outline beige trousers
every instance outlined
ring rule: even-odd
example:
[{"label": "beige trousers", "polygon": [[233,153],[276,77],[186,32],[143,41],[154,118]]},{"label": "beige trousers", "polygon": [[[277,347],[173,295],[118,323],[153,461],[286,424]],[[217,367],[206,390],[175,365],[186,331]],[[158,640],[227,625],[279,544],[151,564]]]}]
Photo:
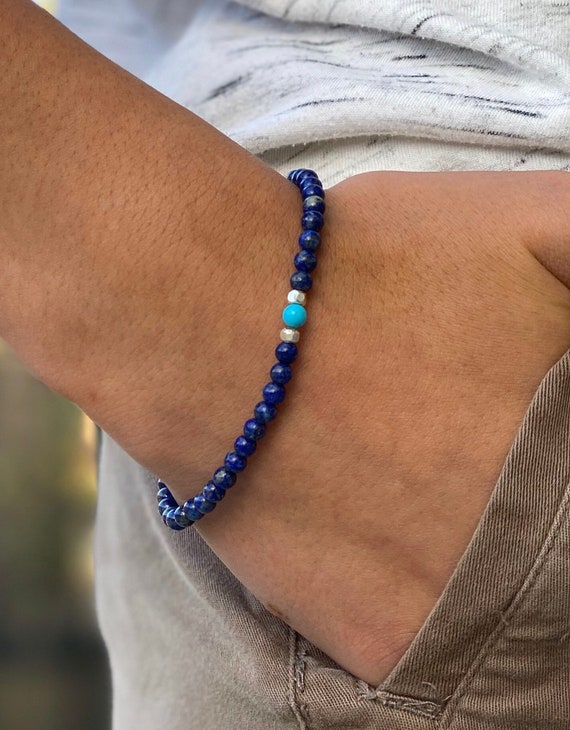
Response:
[{"label": "beige trousers", "polygon": [[[475,730],[570,729],[570,350],[544,375],[524,418],[475,534],[438,602],[409,649],[385,682],[374,688],[350,675],[303,637],[268,612],[228,570],[192,528],[177,534],[165,529],[156,510],[154,478],[104,435],[102,444],[96,542],[97,607],[112,666],[114,695],[114,730],[334,730]],[[299,166],[313,166],[322,173],[326,184],[364,169],[511,169],[519,153],[489,148],[474,150],[422,142],[375,139],[322,144],[270,153],[265,158],[282,171]],[[569,160],[537,153],[535,167],[563,167]]]}]

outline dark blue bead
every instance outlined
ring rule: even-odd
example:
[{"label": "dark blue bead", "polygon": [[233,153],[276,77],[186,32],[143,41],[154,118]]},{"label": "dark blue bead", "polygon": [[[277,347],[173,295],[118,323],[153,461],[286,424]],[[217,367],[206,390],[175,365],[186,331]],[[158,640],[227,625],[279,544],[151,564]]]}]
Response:
[{"label": "dark blue bead", "polygon": [[320,231],[324,224],[324,218],[322,214],[317,211],[308,211],[303,214],[301,221],[302,228],[305,230],[311,230]]},{"label": "dark blue bead", "polygon": [[224,466],[217,469],[214,473],[212,480],[214,484],[221,487],[225,489],[232,487],[235,483],[237,478],[235,472],[232,471]]},{"label": "dark blue bead", "polygon": [[254,411],[254,416],[255,420],[262,424],[268,423],[275,418],[277,414],[277,410],[274,405],[270,405],[264,401],[262,401],[255,406]]},{"label": "dark blue bead", "polygon": [[246,468],[247,464],[247,459],[243,456],[234,451],[231,451],[226,454],[224,461],[225,466],[229,469],[236,472],[241,472]]},{"label": "dark blue bead", "polygon": [[317,264],[317,259],[316,254],[312,251],[305,249],[303,249],[297,253],[294,259],[294,264],[299,271],[310,272],[314,270]]},{"label": "dark blue bead", "polygon": [[183,529],[176,521],[174,517],[175,510],[169,510],[163,514],[163,521],[170,529],[178,531]]},{"label": "dark blue bead", "polygon": [[292,181],[297,184],[307,177],[317,177],[317,174],[313,171],[309,169],[304,168],[300,168],[292,171],[288,175],[288,179]]},{"label": "dark blue bead", "polygon": [[303,211],[316,211],[321,213],[321,214],[325,212],[326,207],[325,202],[321,197],[314,195],[306,198],[303,202]]},{"label": "dark blue bead", "polygon": [[279,362],[286,364],[290,364],[296,359],[298,351],[295,343],[289,342],[282,342],[275,348],[275,354]]},{"label": "dark blue bead", "polygon": [[265,385],[263,389],[263,395],[265,402],[271,405],[276,405],[282,402],[285,398],[286,392],[284,386],[272,382]]},{"label": "dark blue bead", "polygon": [[301,233],[299,237],[299,246],[303,249],[314,251],[317,250],[320,245],[321,241],[320,234],[315,231],[308,230]]},{"label": "dark blue bead", "polygon": [[212,511],[216,506],[216,502],[212,502],[208,501],[202,492],[193,498],[194,505],[200,513],[206,514]]},{"label": "dark blue bead", "polygon": [[301,190],[303,198],[309,198],[307,197],[317,196],[324,200],[325,196],[324,189],[320,186],[311,182],[305,182],[302,186]]},{"label": "dark blue bead", "polygon": [[315,176],[308,176],[300,181],[298,184],[298,187],[302,197],[306,197],[304,193],[305,188],[311,187],[313,186],[322,187],[319,179]]},{"label": "dark blue bead", "polygon": [[172,499],[172,496],[168,487],[163,487],[158,490],[156,497],[157,497],[157,502],[159,502],[163,499]]},{"label": "dark blue bead", "polygon": [[237,453],[243,456],[247,457],[251,455],[255,452],[257,446],[256,441],[250,439],[243,436],[239,436],[234,443],[234,448]]},{"label": "dark blue bead", "polygon": [[194,503],[193,498],[188,500],[182,505],[181,510],[184,514],[189,520],[194,522],[199,520],[203,517],[203,513],[198,510]]},{"label": "dark blue bead", "polygon": [[262,424],[252,418],[247,420],[244,425],[244,435],[247,437],[257,441],[265,435],[266,431],[265,425]]},{"label": "dark blue bead", "polygon": [[192,525],[194,521],[189,519],[185,513],[183,507],[181,506],[174,511],[174,518],[178,525],[182,528],[186,528]]},{"label": "dark blue bead", "polygon": [[209,481],[203,488],[202,493],[208,501],[215,502],[221,501],[226,494],[226,490],[216,485],[213,481]]},{"label": "dark blue bead", "polygon": [[305,292],[310,290],[312,286],[312,277],[308,272],[304,271],[298,271],[290,277],[290,284],[293,289],[297,289]]},{"label": "dark blue bead", "polygon": [[273,382],[279,384],[283,385],[290,381],[292,376],[292,370],[289,366],[285,364],[278,363],[273,365],[270,371],[270,376]]},{"label": "dark blue bead", "polygon": [[170,500],[166,499],[162,499],[158,504],[158,509],[160,514],[163,515],[167,511],[172,509],[176,509],[177,505]]}]

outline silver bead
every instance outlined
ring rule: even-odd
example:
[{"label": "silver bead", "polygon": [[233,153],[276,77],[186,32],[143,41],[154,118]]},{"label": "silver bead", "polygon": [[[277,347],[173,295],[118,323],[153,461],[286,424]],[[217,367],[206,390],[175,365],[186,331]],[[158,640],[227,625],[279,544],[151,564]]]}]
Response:
[{"label": "silver bead", "polygon": [[289,291],[288,296],[287,294],[287,299],[289,303],[298,303],[304,306],[306,299],[306,293],[299,290],[292,289],[294,290]]},{"label": "silver bead", "polygon": [[295,343],[299,341],[300,335],[299,331],[297,329],[289,328],[283,328],[280,332],[280,337],[282,341],[287,342],[291,342]]}]

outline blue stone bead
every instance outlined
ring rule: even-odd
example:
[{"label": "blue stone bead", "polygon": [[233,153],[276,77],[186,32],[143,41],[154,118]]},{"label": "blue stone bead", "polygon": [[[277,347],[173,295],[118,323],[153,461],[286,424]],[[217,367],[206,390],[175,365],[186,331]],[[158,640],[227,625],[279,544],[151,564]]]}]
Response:
[{"label": "blue stone bead", "polygon": [[319,197],[324,200],[325,196],[324,189],[320,186],[311,182],[305,182],[302,186],[301,190],[303,198],[307,198],[315,196]]},{"label": "blue stone bead", "polygon": [[216,486],[219,486],[225,489],[232,487],[235,483],[237,478],[236,473],[224,466],[217,469],[214,473],[212,480]]},{"label": "blue stone bead", "polygon": [[298,271],[291,276],[290,280],[290,284],[293,289],[298,289],[298,290],[306,292],[310,290],[312,286],[312,278],[309,272],[302,270],[303,271]]},{"label": "blue stone bead", "polygon": [[296,344],[291,342],[282,342],[275,348],[275,355],[279,362],[285,364],[289,364],[295,361],[298,352]]},{"label": "blue stone bead", "polygon": [[[303,179],[298,183],[298,187],[302,197],[303,198],[307,197],[304,192],[306,188],[314,187],[318,187],[322,189],[321,183],[318,178],[313,176],[310,176]],[[324,198],[324,191],[323,196]]]},{"label": "blue stone bead", "polygon": [[211,480],[203,487],[202,493],[207,500],[213,502],[217,502],[222,500],[226,493],[226,490],[218,486]]},{"label": "blue stone bead", "polygon": [[216,502],[212,502],[208,501],[202,492],[193,498],[194,505],[200,513],[206,514],[212,511],[216,506]]},{"label": "blue stone bead", "polygon": [[188,519],[193,522],[200,520],[204,515],[204,513],[200,512],[197,508],[194,503],[194,498],[188,500],[182,505],[181,510]]},{"label": "blue stone bead", "polygon": [[247,459],[243,456],[234,451],[231,451],[226,454],[224,461],[225,466],[229,469],[236,472],[241,472],[246,468],[247,464]]},{"label": "blue stone bead", "polygon": [[175,509],[167,511],[163,515],[163,521],[170,529],[178,531],[184,529],[175,521]]},{"label": "blue stone bead", "polygon": [[264,424],[260,423],[253,418],[249,419],[245,422],[243,431],[245,436],[256,441],[260,439],[264,436],[266,432],[266,428]]},{"label": "blue stone bead", "polygon": [[282,402],[285,398],[286,392],[284,386],[273,382],[272,382],[265,385],[263,389],[263,395],[265,402],[271,405],[276,405]]},{"label": "blue stone bead", "polygon": [[157,498],[157,502],[159,502],[163,499],[171,499],[172,497],[170,491],[167,487],[163,487],[158,490],[156,497]]},{"label": "blue stone bead", "polygon": [[317,259],[316,254],[312,251],[305,249],[303,249],[297,253],[294,259],[294,264],[299,271],[310,272],[314,270],[317,264]]},{"label": "blue stone bead", "polygon": [[315,231],[308,230],[301,233],[299,237],[299,245],[302,249],[306,249],[312,251],[316,251],[320,245],[321,241],[320,234]]},{"label": "blue stone bead", "polygon": [[[287,327],[297,328],[302,326],[305,324],[307,317],[306,309],[300,304],[296,303],[291,303],[284,308],[282,315],[283,321]],[[301,250],[298,255],[303,253]],[[311,252],[304,252],[309,253]]]},{"label": "blue stone bead", "polygon": [[162,499],[158,504],[158,509],[160,514],[163,515],[167,511],[172,509],[176,509],[177,505],[168,499]]},{"label": "blue stone bead", "polygon": [[183,529],[188,527],[192,525],[194,521],[189,519],[185,513],[183,508],[184,507],[180,506],[175,509],[174,514],[174,518],[178,525]]},{"label": "blue stone bead", "polygon": [[262,401],[255,405],[254,412],[254,417],[256,421],[262,424],[268,423],[275,418],[277,414],[277,410],[275,406],[265,402],[266,401]]},{"label": "blue stone bead", "polygon": [[313,195],[306,198],[303,202],[303,211],[316,211],[321,213],[321,214],[325,212],[326,207],[324,199],[316,195]]},{"label": "blue stone bead", "polygon": [[322,214],[317,211],[308,211],[303,214],[301,221],[302,228],[305,230],[311,230],[320,231],[324,224],[324,218]]},{"label": "blue stone bead", "polygon": [[255,441],[244,436],[239,436],[234,443],[234,448],[237,453],[243,456],[247,457],[253,454],[257,447],[256,441]]},{"label": "blue stone bead", "polygon": [[308,177],[316,177],[318,180],[317,174],[313,171],[309,169],[303,168],[292,170],[288,175],[288,179],[295,183],[295,184],[299,184],[302,180]]},{"label": "blue stone bead", "polygon": [[283,385],[290,381],[292,376],[292,370],[289,365],[278,363],[273,365],[270,371],[270,376],[273,382],[278,384]]}]

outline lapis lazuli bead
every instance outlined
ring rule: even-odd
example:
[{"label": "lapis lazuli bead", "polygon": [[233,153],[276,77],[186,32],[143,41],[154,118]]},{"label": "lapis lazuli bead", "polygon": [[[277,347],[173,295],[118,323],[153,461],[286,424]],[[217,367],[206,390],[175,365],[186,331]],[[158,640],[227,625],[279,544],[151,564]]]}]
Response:
[{"label": "lapis lazuli bead", "polygon": [[313,195],[306,198],[303,202],[303,211],[316,211],[321,213],[321,214],[325,212],[326,207],[324,199],[316,195]]},{"label": "lapis lazuli bead", "polygon": [[324,202],[325,194],[324,190],[319,184],[306,183],[302,185],[301,191],[303,198],[307,199],[307,198],[315,196],[320,197]]},{"label": "lapis lazuli bead", "polygon": [[282,342],[278,344],[275,350],[275,355],[278,361],[285,364],[289,364],[295,361],[298,353],[297,347],[295,343],[289,342]]},{"label": "lapis lazuli bead", "polygon": [[275,418],[277,414],[277,410],[275,406],[265,402],[266,401],[262,401],[255,405],[254,412],[254,416],[255,420],[262,424],[266,424]]},{"label": "lapis lazuli bead", "polygon": [[300,290],[305,292],[310,290],[312,286],[312,278],[309,272],[302,270],[303,271],[298,271],[291,276],[290,280],[290,284],[292,288]]},{"label": "lapis lazuli bead", "polygon": [[183,506],[180,506],[175,509],[174,514],[174,518],[177,523],[181,528],[185,528],[191,526],[194,520],[189,519],[184,511]]},{"label": "lapis lazuli bead", "polygon": [[237,478],[235,473],[224,466],[222,466],[215,471],[213,475],[212,480],[216,485],[228,490],[230,488],[235,484]]},{"label": "lapis lazuli bead", "polygon": [[237,453],[243,456],[248,457],[254,453],[257,447],[257,443],[253,440],[241,435],[236,438],[234,444],[234,448]]},{"label": "lapis lazuli bead", "polygon": [[315,251],[316,251],[320,245],[321,241],[320,234],[315,231],[307,230],[309,231],[303,231],[300,235],[298,240],[300,248]]},{"label": "lapis lazuli bead", "polygon": [[[283,311],[282,316],[283,321],[287,327],[298,328],[305,324],[307,317],[306,309],[300,304],[296,303],[293,303],[286,306]],[[297,255],[304,253],[302,251]]]},{"label": "lapis lazuli bead", "polygon": [[278,363],[273,365],[270,371],[270,375],[273,382],[282,385],[284,385],[290,381],[292,376],[292,370],[289,365]]},{"label": "lapis lazuli bead", "polygon": [[288,179],[295,183],[297,185],[304,179],[310,177],[314,177],[318,179],[317,174],[313,171],[309,169],[304,168],[300,168],[292,171],[288,175]]},{"label": "lapis lazuli bead", "polygon": [[173,509],[168,511],[163,514],[163,521],[170,529],[175,530],[181,530],[184,528],[176,522],[175,515],[175,510]]},{"label": "lapis lazuli bead", "polygon": [[202,492],[193,498],[194,505],[200,513],[206,514],[210,512],[215,508],[216,504],[217,503],[208,501]]},{"label": "lapis lazuli bead", "polygon": [[247,420],[244,425],[244,435],[248,438],[250,438],[256,441],[260,439],[265,435],[266,431],[265,425],[252,418]]},{"label": "lapis lazuli bead", "polygon": [[324,218],[322,214],[317,211],[308,211],[303,214],[301,221],[302,228],[305,230],[311,230],[320,231],[324,224]]},{"label": "lapis lazuli bead", "polygon": [[265,402],[271,405],[277,405],[282,402],[285,398],[286,392],[284,386],[273,382],[272,382],[265,385],[263,389],[263,395]]},{"label": "lapis lazuli bead", "polygon": [[157,495],[157,501],[159,502],[163,499],[169,499],[173,498],[168,487],[163,487],[158,490]]},{"label": "lapis lazuli bead", "polygon": [[194,522],[200,520],[204,515],[204,513],[200,512],[195,505],[193,499],[191,499],[182,504],[181,510],[185,515],[188,519]]},{"label": "lapis lazuli bead", "polygon": [[160,514],[162,515],[166,512],[177,507],[178,506],[169,499],[163,498],[158,504],[158,509]]},{"label": "lapis lazuli bead", "polygon": [[312,251],[305,249],[303,249],[297,253],[294,259],[294,264],[299,271],[312,272],[315,268],[317,264],[317,259],[316,254]]},{"label": "lapis lazuli bead", "polygon": [[[321,183],[317,177],[313,176],[307,176],[298,183],[298,187],[301,194],[302,198],[309,197],[305,194],[305,190],[315,187],[322,189]],[[323,198],[324,196],[324,190],[323,192]]]},{"label": "lapis lazuli bead", "polygon": [[247,458],[241,455],[234,451],[231,451],[226,454],[224,461],[225,466],[229,469],[233,471],[238,472],[242,471],[246,468],[247,464]]},{"label": "lapis lazuli bead", "polygon": [[207,500],[213,502],[217,502],[221,500],[226,495],[226,490],[218,486],[211,480],[202,488],[202,493]]}]

